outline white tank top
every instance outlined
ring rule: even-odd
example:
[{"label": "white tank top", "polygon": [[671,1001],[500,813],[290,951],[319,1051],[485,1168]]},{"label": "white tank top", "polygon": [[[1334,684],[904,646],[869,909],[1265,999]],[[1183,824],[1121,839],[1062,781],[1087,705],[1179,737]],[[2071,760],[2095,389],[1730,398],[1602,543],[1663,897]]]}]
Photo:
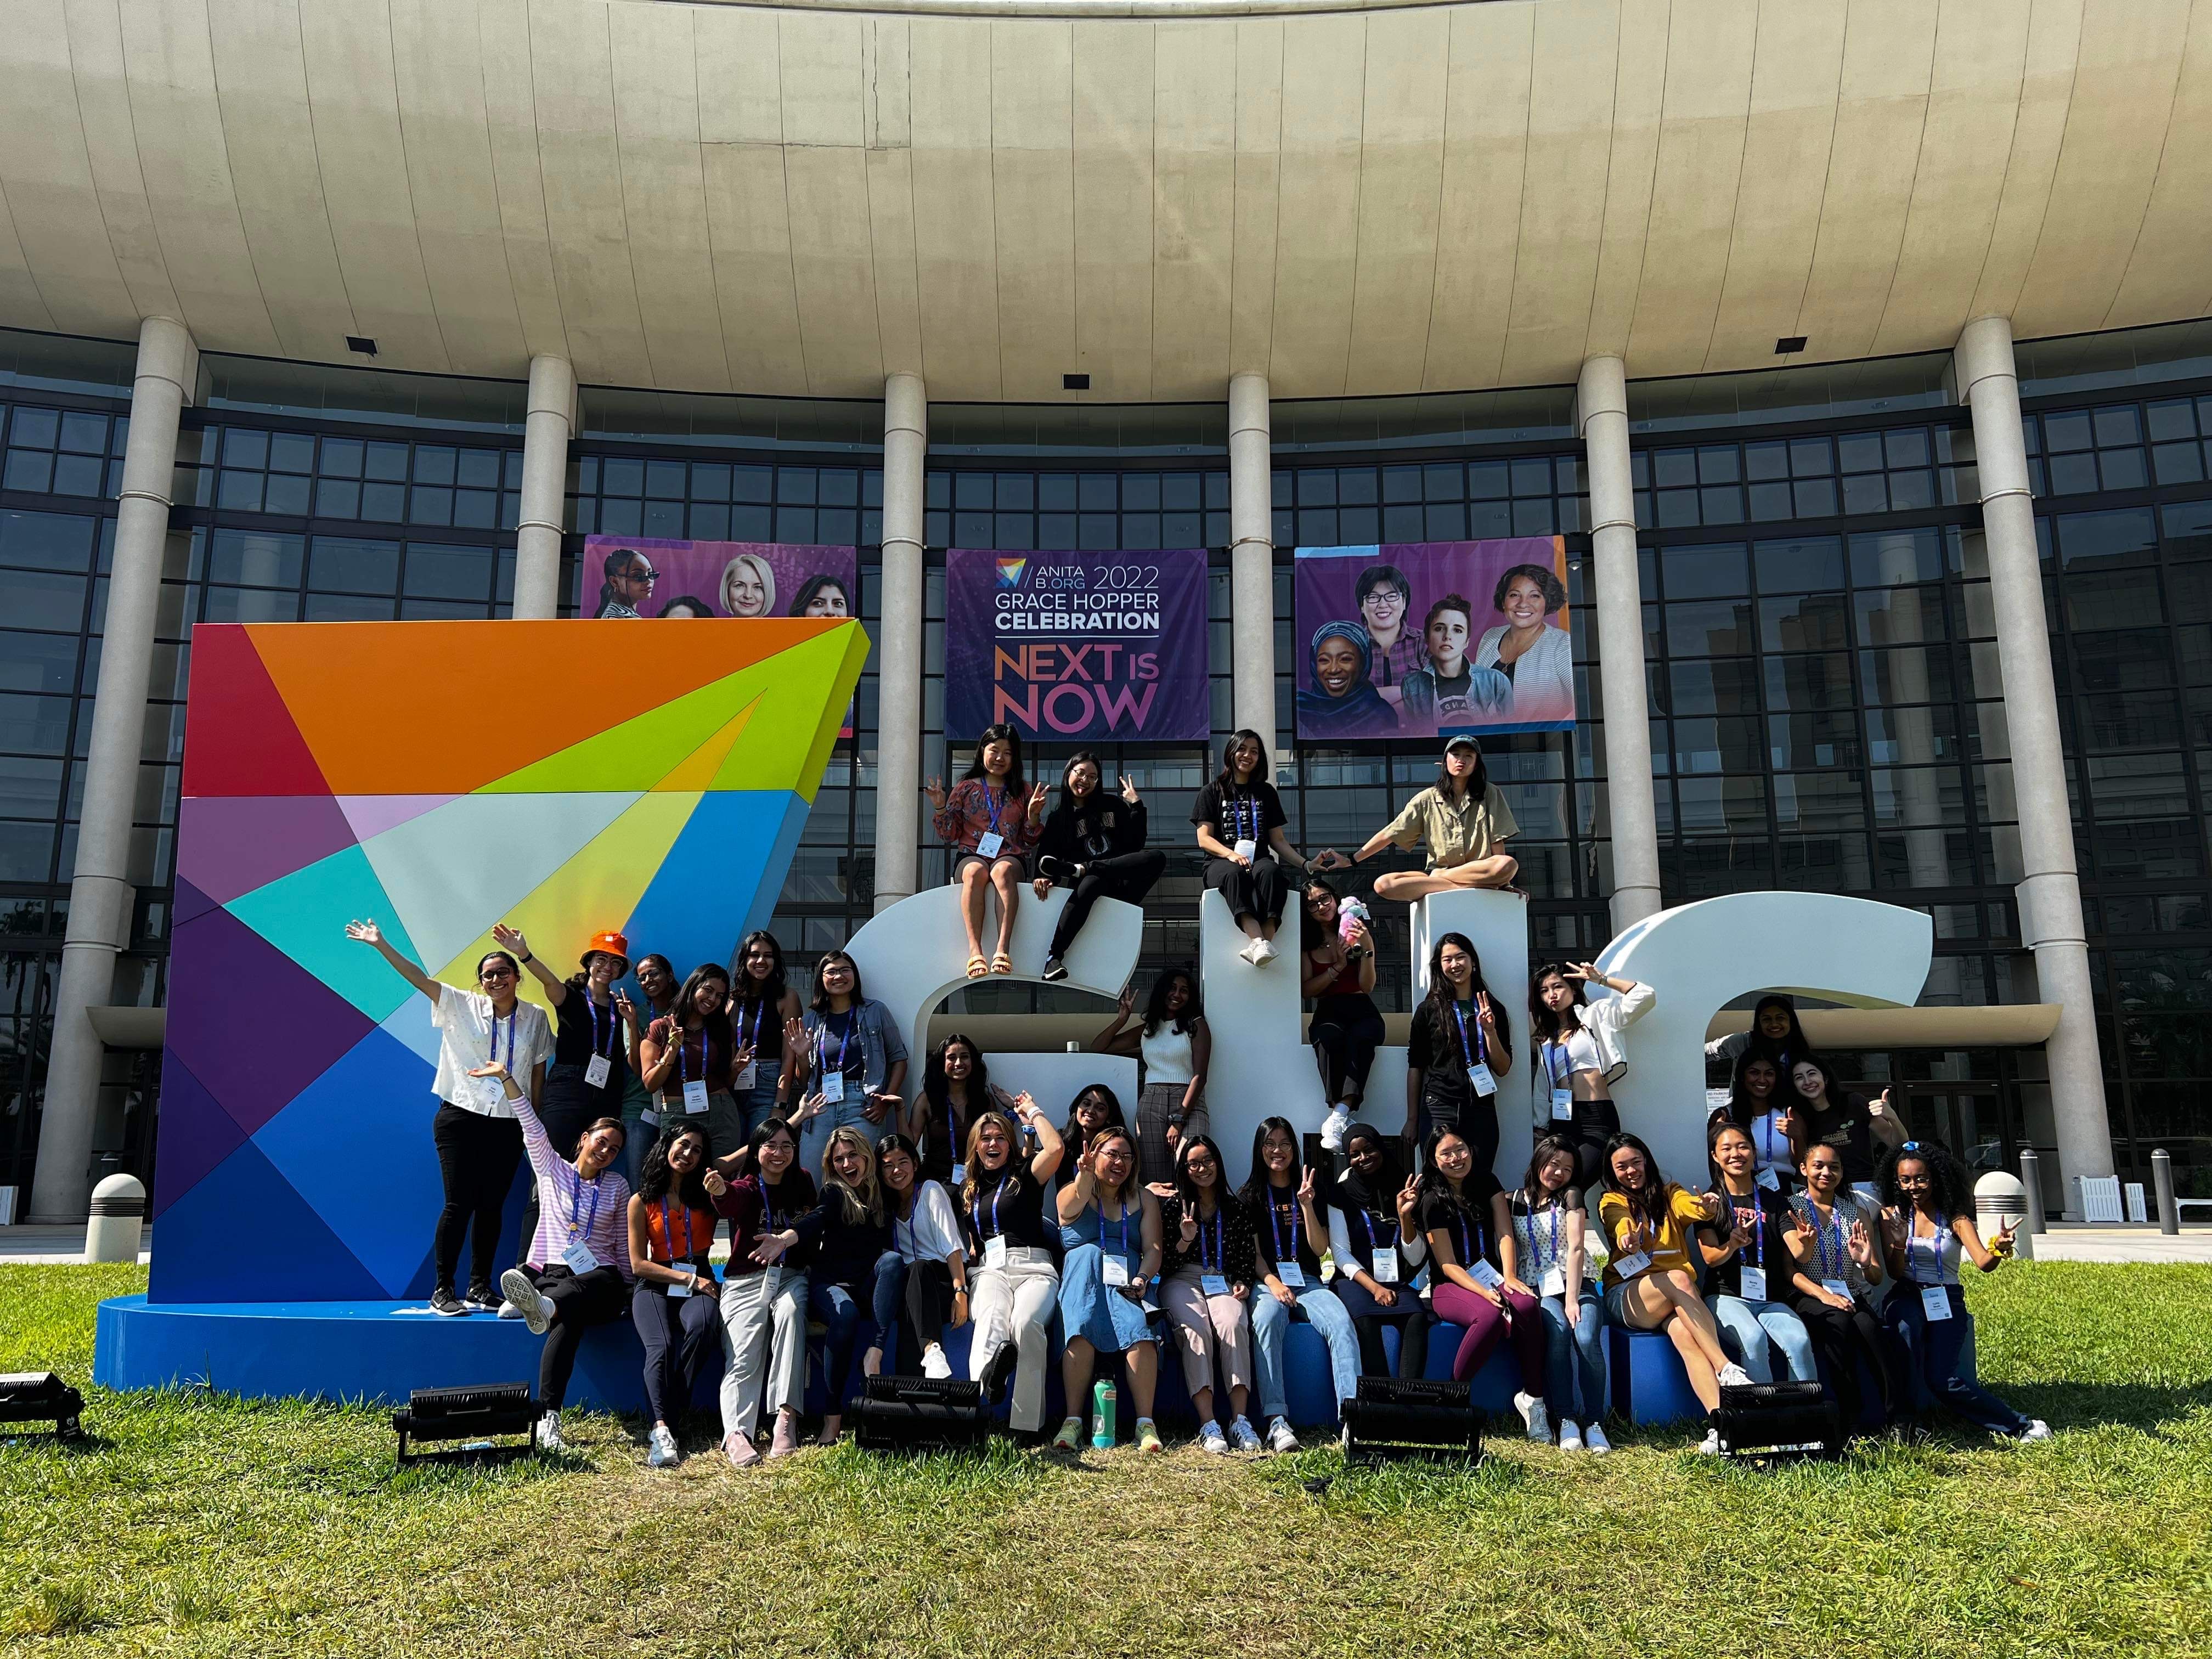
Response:
[{"label": "white tank top", "polygon": [[1172,1019],[1164,1021],[1157,1032],[1142,1036],[1141,1052],[1145,1085],[1189,1083],[1193,1076],[1192,1047],[1190,1032],[1177,1030]]}]

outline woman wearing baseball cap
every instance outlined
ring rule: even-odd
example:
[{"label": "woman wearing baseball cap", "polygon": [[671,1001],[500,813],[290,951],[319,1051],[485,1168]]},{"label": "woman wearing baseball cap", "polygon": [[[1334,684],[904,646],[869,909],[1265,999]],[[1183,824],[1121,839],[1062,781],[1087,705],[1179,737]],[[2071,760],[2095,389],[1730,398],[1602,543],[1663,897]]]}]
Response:
[{"label": "woman wearing baseball cap", "polygon": [[1519,869],[1516,860],[1504,851],[1504,843],[1519,831],[1517,823],[1498,788],[1489,780],[1479,745],[1472,737],[1460,733],[1445,740],[1437,782],[1409,800],[1398,816],[1351,856],[1356,865],[1391,846],[1406,848],[1425,844],[1428,865],[1425,873],[1394,870],[1377,877],[1373,888],[1378,897],[1410,902],[1434,893],[1472,888],[1509,888]]}]

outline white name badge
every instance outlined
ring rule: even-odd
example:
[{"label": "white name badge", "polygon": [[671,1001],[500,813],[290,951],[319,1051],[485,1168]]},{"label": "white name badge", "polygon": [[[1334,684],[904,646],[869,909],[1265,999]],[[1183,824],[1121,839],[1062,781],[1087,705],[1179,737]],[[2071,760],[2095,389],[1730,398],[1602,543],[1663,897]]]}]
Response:
[{"label": "white name badge", "polygon": [[1840,1279],[1825,1279],[1821,1281],[1822,1288],[1830,1294],[1849,1300],[1852,1299],[1851,1289],[1847,1281]]},{"label": "white name badge", "polygon": [[998,1235],[984,1241],[983,1261],[987,1267],[1003,1268],[1006,1266],[1008,1248],[1005,1235]]},{"label": "white name badge", "polygon": [[1227,1295],[1231,1294],[1228,1280],[1223,1273],[1201,1273],[1201,1292],[1209,1297]]},{"label": "white name badge", "polygon": [[610,1079],[611,1068],[611,1058],[607,1055],[594,1054],[586,1067],[585,1079],[588,1087],[598,1089],[605,1089]]},{"label": "white name badge", "polygon": [[642,1109],[640,1114],[640,1121],[648,1127],[658,1127],[659,1121],[659,1115],[657,1111],[648,1109]]},{"label": "white name badge", "polygon": [[1478,1063],[1468,1068],[1468,1076],[1470,1085],[1475,1094],[1479,1096],[1497,1094],[1497,1085],[1493,1075],[1486,1064]]},{"label": "white name badge", "polygon": [[666,1295],[672,1299],[681,1299],[690,1297],[694,1292],[690,1285],[671,1282],[665,1285]]},{"label": "white name badge", "polygon": [[498,1109],[506,1103],[503,1082],[496,1078],[471,1079],[476,1097],[480,1105],[488,1110]]},{"label": "white name badge", "polygon": [[957,1162],[952,1164],[950,1176],[951,1183],[956,1187],[965,1182],[965,1167],[964,1163]]},{"label": "white name badge", "polygon": [[1942,1285],[1921,1286],[1920,1292],[1924,1315],[1929,1321],[1948,1321],[1953,1316],[1948,1289]]},{"label": "white name badge", "polygon": [[1763,1168],[1757,1174],[1756,1185],[1769,1191],[1779,1192],[1781,1188],[1779,1173],[1771,1168]]},{"label": "white name badge", "polygon": [[735,1068],[732,1079],[733,1091],[746,1091],[753,1090],[757,1085],[757,1063],[750,1061]]},{"label": "white name badge", "polygon": [[587,1244],[579,1238],[573,1238],[562,1251],[562,1259],[573,1273],[580,1276],[597,1269],[600,1265]]},{"label": "white name badge", "polygon": [[708,1110],[708,1092],[703,1079],[686,1081],[683,1085],[683,1098],[686,1115],[703,1114]]},{"label": "white name badge", "polygon": [[846,1093],[845,1078],[843,1073],[825,1073],[821,1079],[820,1091],[826,1103],[833,1104],[840,1103],[844,1100]]},{"label": "white name badge", "polygon": [[1545,1273],[1540,1288],[1540,1293],[1545,1296],[1559,1296],[1564,1297],[1566,1289],[1565,1276],[1562,1267],[1554,1267]]},{"label": "white name badge", "polygon": [[1550,1091],[1552,1120],[1555,1121],[1571,1121],[1573,1097],[1571,1088],[1555,1087]]},{"label": "white name badge", "polygon": [[1613,1265],[1620,1279],[1626,1282],[1649,1270],[1652,1265],[1652,1259],[1647,1252],[1637,1251],[1614,1259]]},{"label": "white name badge", "polygon": [[1503,1275],[1486,1260],[1478,1260],[1468,1267],[1469,1274],[1486,1289],[1497,1290],[1503,1285]]},{"label": "white name badge", "polygon": [[1249,861],[1256,856],[1257,844],[1255,840],[1249,838],[1240,838],[1234,842],[1234,850],[1237,856]]},{"label": "white name badge", "polygon": [[1752,1301],[1763,1301],[1768,1298],[1765,1276],[1764,1268],[1746,1265],[1740,1267],[1740,1295],[1742,1299]]},{"label": "white name badge", "polygon": [[1396,1250],[1391,1247],[1381,1247],[1373,1250],[1370,1269],[1371,1276],[1379,1283],[1385,1285],[1395,1285],[1400,1280],[1399,1261]]},{"label": "white name badge", "polygon": [[1104,1285],[1109,1287],[1124,1287],[1131,1283],[1130,1271],[1124,1258],[1109,1255],[1102,1257],[1102,1275]]},{"label": "white name badge", "polygon": [[1004,844],[1004,838],[1001,834],[994,831],[983,834],[979,838],[975,850],[978,855],[987,858],[994,858],[1000,854]]},{"label": "white name badge", "polygon": [[1278,1263],[1278,1277],[1283,1284],[1291,1288],[1303,1288],[1306,1283],[1302,1266],[1295,1261]]}]

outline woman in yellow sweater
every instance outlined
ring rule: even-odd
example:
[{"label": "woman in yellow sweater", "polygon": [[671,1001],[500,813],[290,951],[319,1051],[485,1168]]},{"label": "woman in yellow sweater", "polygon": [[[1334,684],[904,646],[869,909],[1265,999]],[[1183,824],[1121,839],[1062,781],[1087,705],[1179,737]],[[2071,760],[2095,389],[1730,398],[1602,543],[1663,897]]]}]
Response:
[{"label": "woman in yellow sweater", "polygon": [[1600,1200],[1600,1216],[1611,1254],[1603,1275],[1605,1310],[1609,1322],[1639,1331],[1664,1331],[1680,1355],[1692,1389],[1708,1413],[1707,1432],[1698,1449],[1708,1455],[1718,1453],[1718,1435],[1711,1419],[1720,1403],[1720,1386],[1747,1383],[1753,1379],[1724,1352],[1715,1321],[1699,1295],[1689,1248],[1697,1224],[1716,1221],[1722,1207],[1717,1195],[1695,1194],[1664,1178],[1648,1147],[1635,1135],[1618,1133],[1607,1142],[1605,1157],[1607,1182]]}]

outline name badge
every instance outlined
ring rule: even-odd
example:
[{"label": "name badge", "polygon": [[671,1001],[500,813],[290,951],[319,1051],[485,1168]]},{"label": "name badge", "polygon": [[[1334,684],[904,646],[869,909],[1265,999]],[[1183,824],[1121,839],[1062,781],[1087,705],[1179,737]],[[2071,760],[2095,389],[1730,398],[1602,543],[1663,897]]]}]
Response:
[{"label": "name badge", "polygon": [[1551,1104],[1551,1117],[1553,1121],[1571,1121],[1572,1117],[1573,1095],[1571,1088],[1555,1087],[1550,1091]]},{"label": "name badge", "polygon": [[1744,1300],[1762,1301],[1768,1299],[1765,1269],[1747,1265],[1740,1267],[1740,1295]]},{"label": "name badge", "polygon": [[1220,1273],[1201,1273],[1201,1288],[1203,1294],[1208,1297],[1231,1295],[1229,1283],[1224,1275]]},{"label": "name badge", "polygon": [[1004,1235],[997,1235],[984,1241],[983,1261],[987,1267],[1003,1268],[1007,1265],[1008,1242]]},{"label": "name badge", "polygon": [[987,832],[980,836],[975,849],[978,855],[987,858],[994,858],[1000,854],[1004,843],[1004,837],[1000,832]]},{"label": "name badge", "polygon": [[692,1079],[683,1085],[683,1098],[686,1115],[703,1114],[708,1110],[708,1091],[704,1079]]},{"label": "name badge", "polygon": [[735,1068],[732,1079],[733,1091],[746,1091],[753,1090],[757,1085],[757,1063],[750,1061]]},{"label": "name badge", "polygon": [[1771,1167],[1760,1169],[1756,1178],[1756,1185],[1767,1190],[1778,1193],[1782,1188],[1778,1173]]},{"label": "name badge", "polygon": [[1940,1285],[1919,1288],[1924,1315],[1929,1321],[1948,1321],[1953,1316],[1948,1288]]},{"label": "name badge", "polygon": [[479,1105],[487,1110],[495,1110],[506,1105],[506,1099],[503,1083],[495,1077],[471,1079]]},{"label": "name badge", "polygon": [[845,1078],[843,1073],[826,1073],[822,1077],[820,1091],[825,1102],[832,1104],[840,1103],[844,1100],[846,1093]]},{"label": "name badge", "polygon": [[562,1252],[562,1259],[574,1274],[580,1276],[597,1269],[600,1265],[590,1249],[580,1237],[570,1241]]},{"label": "name badge", "polygon": [[1239,857],[1249,860],[1255,857],[1257,849],[1257,842],[1249,838],[1240,838],[1234,842],[1234,850]]},{"label": "name badge", "polygon": [[611,1075],[611,1058],[607,1055],[594,1054],[586,1067],[585,1078],[587,1086],[595,1089],[604,1089],[607,1085]]},{"label": "name badge", "polygon": [[665,1286],[667,1297],[672,1299],[679,1299],[687,1298],[695,1294],[690,1285],[671,1282]]},{"label": "name badge", "polygon": [[1497,1091],[1496,1081],[1489,1067],[1485,1063],[1478,1063],[1468,1068],[1468,1078],[1473,1091],[1479,1096],[1494,1095]]},{"label": "name badge", "polygon": [[1850,1286],[1847,1281],[1840,1279],[1825,1279],[1821,1281],[1822,1288],[1829,1293],[1849,1300],[1853,1299]]},{"label": "name badge", "polygon": [[1279,1262],[1277,1269],[1278,1276],[1283,1284],[1291,1288],[1303,1288],[1306,1283],[1302,1267],[1297,1261]]},{"label": "name badge", "polygon": [[1497,1290],[1504,1284],[1502,1274],[1486,1260],[1478,1260],[1468,1267],[1468,1270],[1473,1278],[1486,1289]]},{"label": "name badge", "polygon": [[1103,1284],[1109,1287],[1125,1287],[1132,1282],[1127,1261],[1120,1256],[1102,1256],[1102,1274]]},{"label": "name badge", "polygon": [[965,1163],[956,1162],[951,1166],[950,1180],[951,1185],[957,1186],[965,1182]]},{"label": "name badge", "polygon": [[1394,1247],[1379,1247],[1373,1251],[1370,1268],[1371,1275],[1379,1284],[1394,1285],[1399,1282],[1400,1275],[1398,1254]]},{"label": "name badge", "polygon": [[1566,1289],[1565,1277],[1563,1267],[1554,1267],[1546,1272],[1540,1287],[1541,1295],[1565,1297]]},{"label": "name badge", "polygon": [[1638,1251],[1615,1259],[1613,1265],[1619,1279],[1623,1281],[1631,1279],[1649,1270],[1652,1265],[1652,1259],[1648,1253]]},{"label": "name badge", "polygon": [[659,1121],[659,1114],[652,1109],[641,1109],[640,1115],[640,1121],[648,1127],[657,1127]]}]

